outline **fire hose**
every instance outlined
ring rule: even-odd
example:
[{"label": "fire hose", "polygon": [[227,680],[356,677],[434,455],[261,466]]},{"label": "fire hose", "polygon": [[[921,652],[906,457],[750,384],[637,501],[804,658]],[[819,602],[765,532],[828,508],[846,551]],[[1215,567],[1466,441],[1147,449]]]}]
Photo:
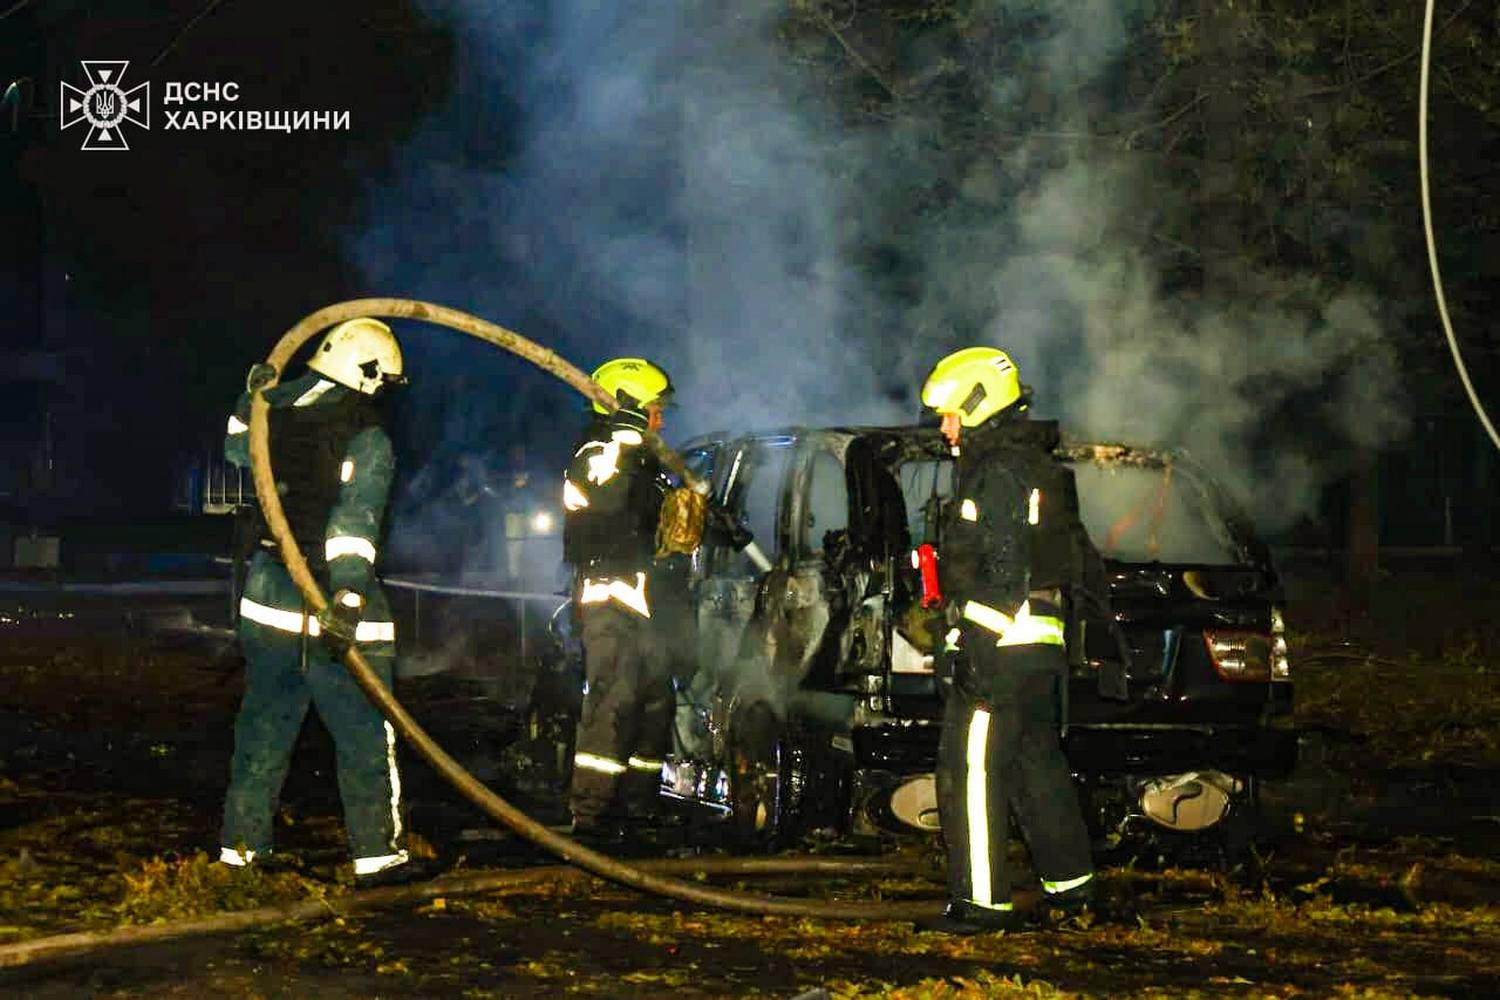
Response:
[{"label": "fire hose", "polygon": [[[914,919],[935,914],[940,905],[936,900],[895,903],[821,901],[745,893],[711,887],[641,866],[631,866],[594,850],[539,823],[481,783],[431,738],[371,669],[356,645],[344,654],[345,665],[371,702],[427,763],[481,811],[534,844],[599,877],[647,893],[665,896],[687,903],[748,914],[797,916],[856,921]],[[587,398],[614,410],[619,404],[584,373],[555,353],[512,331],[460,311],[433,304],[398,298],[372,298],[341,302],[313,312],[298,322],[278,341],[267,360],[275,375],[253,394],[249,434],[252,472],[263,515],[291,577],[314,615],[329,606],[291,532],[280,501],[270,460],[267,390],[275,385],[300,347],[319,332],[339,322],[363,316],[421,320],[462,332],[519,356],[568,384]],[[657,435],[648,431],[645,438],[663,463],[691,487],[701,489],[701,482]],[[828,859],[810,859],[805,871],[828,872]]]},{"label": "fire hose", "polygon": [[[541,866],[488,872],[453,873],[422,883],[386,887],[211,915],[201,918],[45,936],[0,946],[0,970],[94,956],[111,949],[159,944],[191,937],[250,930],[335,916],[344,917],[400,906],[411,906],[446,897],[528,891],[587,879],[592,873],[568,866]],[[802,857],[776,858],[717,858],[645,860],[638,867],[657,873],[743,879],[821,874],[841,878],[868,875],[899,875],[910,871],[906,863],[876,859]]]}]

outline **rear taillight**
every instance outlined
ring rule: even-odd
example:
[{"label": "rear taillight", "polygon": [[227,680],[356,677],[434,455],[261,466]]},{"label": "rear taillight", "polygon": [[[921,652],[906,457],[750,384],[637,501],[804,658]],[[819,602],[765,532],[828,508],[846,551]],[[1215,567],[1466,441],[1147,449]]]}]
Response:
[{"label": "rear taillight", "polygon": [[1261,632],[1216,630],[1204,630],[1204,639],[1214,667],[1219,676],[1228,681],[1268,681],[1274,679],[1272,666],[1274,642],[1273,635]]}]

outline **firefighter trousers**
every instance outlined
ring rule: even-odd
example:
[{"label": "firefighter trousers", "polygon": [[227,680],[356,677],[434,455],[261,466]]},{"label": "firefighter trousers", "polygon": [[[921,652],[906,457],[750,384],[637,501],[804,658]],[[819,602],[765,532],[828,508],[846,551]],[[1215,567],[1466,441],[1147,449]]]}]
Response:
[{"label": "firefighter trousers", "polygon": [[996,648],[993,634],[977,627],[964,631],[963,651],[947,702],[939,746],[937,786],[950,892],[959,907],[998,911],[1009,910],[1011,885],[1006,869],[1009,816],[1013,812],[1045,891],[1052,895],[1088,891],[1093,872],[1089,841],[1074,783],[1060,744],[1057,689],[1066,668],[1063,646],[1039,644]]},{"label": "firefighter trousers", "polygon": [[594,825],[624,811],[654,812],[660,788],[661,769],[671,742],[671,727],[675,702],[668,665],[661,652],[653,621],[610,601],[580,608],[585,659],[586,689],[576,743],[569,803],[576,825]]},{"label": "firefighter trousers", "polygon": [[[220,843],[234,850],[262,853],[272,849],[273,820],[298,735],[310,704],[314,706],[334,739],[338,782],[351,854],[356,860],[386,858],[398,854],[404,838],[394,730],[358,687],[351,674],[315,637],[247,618],[242,603],[238,634],[245,663],[245,690],[235,725],[235,738]],[[260,554],[251,567],[244,596],[260,607],[301,614],[301,597],[281,563]],[[394,642],[360,642],[361,651],[383,683],[392,684]],[[388,606],[382,593],[370,595],[368,616],[389,620]]]}]

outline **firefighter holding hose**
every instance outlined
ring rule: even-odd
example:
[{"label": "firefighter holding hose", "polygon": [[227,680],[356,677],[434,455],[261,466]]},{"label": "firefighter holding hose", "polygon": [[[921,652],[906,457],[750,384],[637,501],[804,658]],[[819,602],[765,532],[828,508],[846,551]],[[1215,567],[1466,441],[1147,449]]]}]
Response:
[{"label": "firefighter holding hose", "polygon": [[[272,850],[272,822],[290,759],[309,704],[314,705],[335,740],[338,779],[357,886],[368,887],[407,881],[432,874],[406,852],[395,733],[340,662],[345,650],[355,643],[386,686],[391,685],[395,647],[391,610],[375,574],[393,471],[393,452],[375,399],[404,378],[401,349],[389,326],[375,319],[357,318],[338,324],[326,334],[309,361],[307,374],[269,389],[271,461],[280,499],[295,540],[331,599],[323,614],[310,614],[269,533],[264,534],[250,564],[239,608],[238,636],[246,663],[246,687],[235,726],[235,745],[223,819],[220,861],[234,868],[263,863]],[[242,467],[250,463],[248,424],[252,392],[264,386],[271,369],[257,364],[228,424],[225,457]]]},{"label": "firefighter holding hose", "polygon": [[[672,591],[679,581],[658,558],[693,550],[701,537],[707,506],[702,496],[684,488],[674,490],[644,435],[659,431],[673,387],[665,371],[643,358],[616,358],[596,369],[591,378],[620,404],[613,414],[596,401],[592,422],[567,469],[563,485],[565,559],[575,570],[574,594],[585,653],[586,692],[577,735],[570,800],[574,834],[601,841],[618,840],[626,823],[659,817],[661,770],[670,747],[675,698],[672,680],[675,644],[683,640],[685,596]],[[750,537],[715,510],[725,543],[743,550]],[[664,527],[675,522],[694,522],[673,545],[666,542]]]},{"label": "firefighter holding hose", "polygon": [[1055,425],[1028,419],[1029,394],[1006,352],[976,346],[942,358],[922,389],[922,402],[941,416],[941,429],[955,456],[954,493],[945,517],[939,552],[943,590],[949,601],[951,683],[940,742],[937,774],[940,817],[946,846],[950,902],[943,916],[922,926],[960,934],[1018,927],[1006,872],[1008,817],[1012,808],[1029,846],[1049,906],[1064,910],[1080,909],[1092,900],[1094,880],[1090,843],[1059,736],[1059,689],[1066,681],[1063,588],[1068,585],[1081,526],[1072,503],[1071,475],[1051,453],[1056,441]]},{"label": "firefighter holding hose", "polygon": [[659,431],[673,387],[665,371],[642,358],[618,358],[601,365],[591,377],[621,405],[612,413],[596,401],[593,419],[564,475],[564,558],[575,570],[574,600],[585,652],[586,690],[576,741],[570,799],[574,835],[601,840],[617,839],[627,812],[650,814],[657,799],[661,770],[669,744],[674,696],[653,613],[654,596],[650,587],[659,518],[667,487],[663,472],[643,433]]}]

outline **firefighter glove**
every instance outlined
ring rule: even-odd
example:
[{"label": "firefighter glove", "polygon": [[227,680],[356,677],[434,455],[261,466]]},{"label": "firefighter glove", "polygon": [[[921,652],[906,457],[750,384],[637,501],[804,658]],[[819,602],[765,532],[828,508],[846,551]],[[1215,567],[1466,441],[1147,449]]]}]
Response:
[{"label": "firefighter glove", "polygon": [[708,503],[706,496],[688,488],[678,488],[667,493],[662,506],[658,524],[656,557],[661,558],[674,554],[690,555],[698,549],[703,537]]},{"label": "firefighter glove", "polygon": [[353,591],[339,590],[331,602],[317,617],[320,629],[320,637],[326,648],[337,656],[341,656],[355,642],[357,629],[360,619],[360,607],[362,602]]},{"label": "firefighter glove", "polygon": [[247,375],[246,388],[248,392],[253,393],[262,389],[276,379],[278,373],[275,367],[262,361],[252,366]]}]

